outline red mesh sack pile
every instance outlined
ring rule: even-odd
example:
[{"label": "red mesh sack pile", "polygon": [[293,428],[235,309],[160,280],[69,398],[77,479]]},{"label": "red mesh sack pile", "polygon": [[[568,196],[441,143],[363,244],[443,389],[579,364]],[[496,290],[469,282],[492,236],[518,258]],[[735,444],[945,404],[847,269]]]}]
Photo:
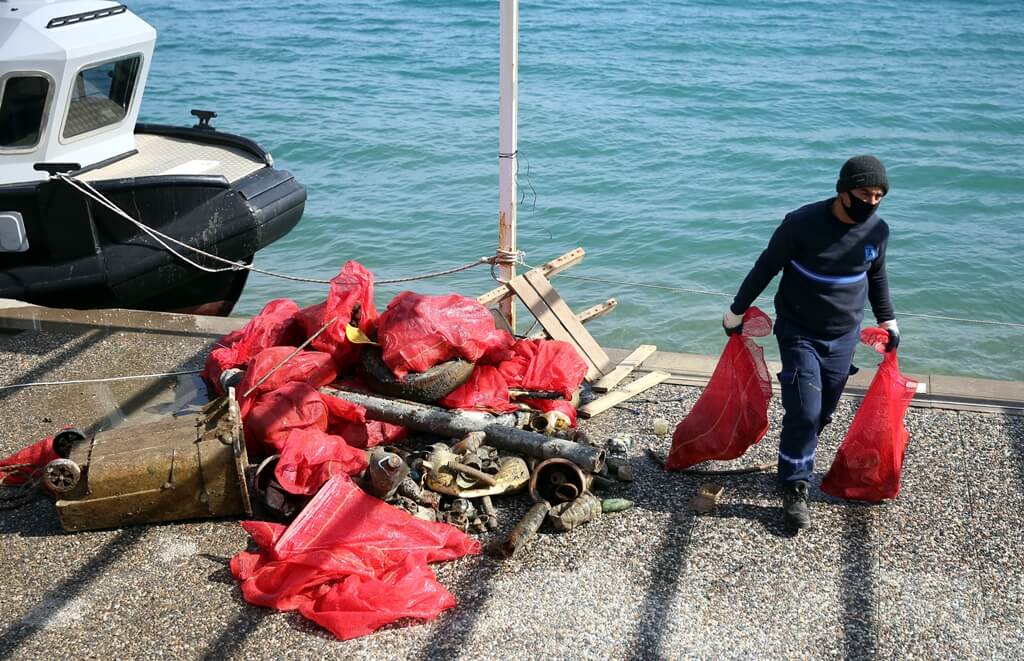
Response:
[{"label": "red mesh sack pile", "polygon": [[377,341],[381,344],[383,360],[399,379],[409,372],[423,372],[440,363],[456,358],[475,362],[483,355],[511,345],[514,339],[508,332],[496,328],[490,311],[475,300],[454,294],[445,296],[428,296],[406,291],[397,294],[377,322]]},{"label": "red mesh sack pile", "polygon": [[904,454],[910,436],[904,424],[905,415],[919,383],[904,376],[899,371],[897,351],[883,352],[889,337],[885,329],[873,327],[864,329],[861,334],[861,341],[883,353],[884,357],[828,472],[821,484],[821,491],[840,498],[873,502],[895,498],[899,493]]},{"label": "red mesh sack pile", "polygon": [[449,560],[480,552],[480,543],[448,524],[422,521],[361,491],[346,474],[331,477],[288,528],[278,524],[250,521],[242,525],[260,548],[259,553],[241,552],[232,559],[231,568],[248,602],[285,611],[296,610],[343,640],[368,634],[384,625],[405,618],[429,620],[456,604],[455,598],[436,579],[427,563]]},{"label": "red mesh sack pile", "polygon": [[755,306],[745,312],[742,334],[730,336],[710,380],[689,414],[680,422],[674,432],[672,446],[666,464],[667,469],[678,471],[708,460],[731,460],[741,456],[764,436],[768,427],[767,409],[771,394],[771,381],[763,356],[763,349],[751,338],[767,336],[771,331],[772,323],[769,317]]}]

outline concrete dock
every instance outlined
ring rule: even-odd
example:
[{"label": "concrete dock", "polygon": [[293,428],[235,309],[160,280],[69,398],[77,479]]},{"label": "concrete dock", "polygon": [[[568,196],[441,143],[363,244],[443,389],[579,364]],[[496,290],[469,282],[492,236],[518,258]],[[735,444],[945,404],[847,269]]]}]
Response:
[{"label": "concrete dock", "polygon": [[[667,451],[671,438],[654,435],[651,422],[659,416],[675,424],[691,409],[716,359],[658,352],[644,368],[669,370],[673,379],[581,424],[593,439],[630,434],[637,481],[617,486],[613,494],[635,500],[635,509],[601,518],[567,534],[543,531],[519,554],[503,563],[481,555],[435,566],[439,578],[457,597],[460,605],[430,623],[405,623],[344,643],[294,613],[279,613],[246,604],[226,565],[231,556],[247,547],[248,537],[235,520],[200,521],[71,534],[62,532],[51,501],[43,498],[0,514],[0,560],[6,593],[0,603],[0,658],[142,658],[731,658],[1018,658],[1024,638],[1024,384],[915,374],[925,386],[906,417],[910,434],[901,493],[895,501],[875,506],[847,503],[812,489],[812,528],[795,536],[783,530],[772,473],[710,478],[667,473],[645,457],[645,446]],[[114,311],[70,312],[0,302],[0,409],[2,457],[71,424],[88,432],[155,420],[203,402],[204,392],[195,375],[216,339],[246,320]],[[818,478],[827,470],[872,372],[866,369],[854,380],[819,448]],[[731,466],[772,462],[776,453],[782,406],[774,397],[767,437]],[[686,505],[703,481],[726,487],[714,513],[695,516]],[[496,500],[503,536],[527,508],[525,495]],[[859,351],[858,365],[872,362],[867,350]]]}]

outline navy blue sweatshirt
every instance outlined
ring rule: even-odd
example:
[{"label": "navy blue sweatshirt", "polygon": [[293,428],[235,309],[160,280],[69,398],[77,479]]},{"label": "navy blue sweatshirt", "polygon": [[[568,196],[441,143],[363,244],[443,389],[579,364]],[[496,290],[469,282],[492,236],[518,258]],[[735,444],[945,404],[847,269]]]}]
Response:
[{"label": "navy blue sweatshirt", "polygon": [[789,213],[775,231],[768,244],[743,282],[731,306],[732,313],[742,314],[763,291],[780,270],[784,272],[775,299],[776,315],[824,337],[835,337],[853,330],[862,320],[865,303],[869,299],[877,321],[881,323],[895,318],[890,298],[885,265],[885,255],[889,232],[887,224],[876,214],[861,224],[845,224],[834,215],[831,208],[834,197],[807,205]]}]

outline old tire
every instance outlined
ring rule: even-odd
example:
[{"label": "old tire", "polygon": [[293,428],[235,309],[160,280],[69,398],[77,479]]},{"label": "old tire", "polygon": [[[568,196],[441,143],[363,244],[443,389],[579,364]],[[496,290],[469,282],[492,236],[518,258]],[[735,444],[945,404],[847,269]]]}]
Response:
[{"label": "old tire", "polygon": [[468,379],[473,369],[473,363],[459,359],[451,360],[434,366],[422,373],[409,372],[404,379],[399,380],[383,360],[380,347],[365,345],[361,354],[361,361],[368,384],[373,391],[392,397],[426,403],[437,401],[454,390]]}]

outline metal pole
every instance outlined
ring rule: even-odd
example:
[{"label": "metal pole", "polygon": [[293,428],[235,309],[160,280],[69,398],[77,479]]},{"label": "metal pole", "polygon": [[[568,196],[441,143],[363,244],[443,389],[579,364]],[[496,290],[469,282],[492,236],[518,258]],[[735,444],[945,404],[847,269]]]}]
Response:
[{"label": "metal pole", "polygon": [[390,399],[364,393],[325,387],[320,388],[321,393],[342,399],[365,408],[367,418],[391,423],[416,431],[450,437],[463,437],[473,431],[482,431],[489,445],[500,449],[541,459],[556,457],[566,459],[588,472],[599,472],[605,464],[605,452],[598,448],[555,437],[550,437],[513,426],[519,417],[515,414],[495,415],[474,411],[451,410],[404,400]]},{"label": "metal pole", "polygon": [[[498,249],[505,254],[515,254],[516,250],[517,160],[517,115],[518,109],[517,90],[518,68],[518,0],[500,0],[500,81],[499,114],[500,133],[499,140],[499,232]],[[515,307],[515,297],[509,297],[500,302],[499,309],[513,330],[516,328]],[[515,278],[515,263],[508,263],[499,265],[499,275],[506,281]]]}]

